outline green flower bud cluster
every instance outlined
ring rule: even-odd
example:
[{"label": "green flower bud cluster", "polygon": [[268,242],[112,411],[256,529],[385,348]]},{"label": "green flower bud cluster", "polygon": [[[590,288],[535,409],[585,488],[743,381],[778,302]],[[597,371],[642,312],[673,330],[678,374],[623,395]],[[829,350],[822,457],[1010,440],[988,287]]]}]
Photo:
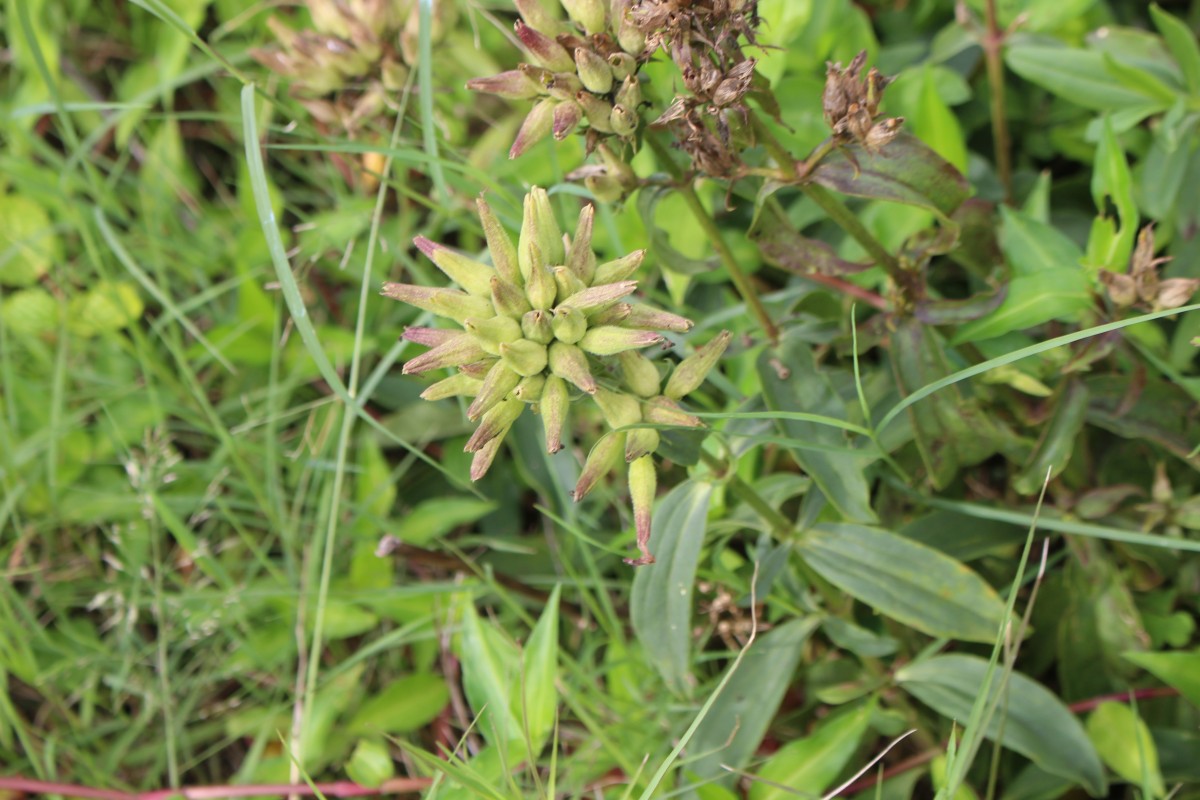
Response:
[{"label": "green flower bud cluster", "polygon": [[[509,154],[513,159],[549,135],[560,141],[586,122],[589,153],[606,137],[632,138],[639,126],[638,108],[644,102],[637,72],[649,56],[645,37],[632,22],[632,0],[559,0],[569,20],[565,21],[552,17],[538,0],[515,0],[521,18],[515,23],[515,32],[532,61],[513,70],[467,82],[467,88],[512,99],[536,101],[519,129]],[[609,174],[601,187],[613,190],[623,174]]]},{"label": "green flower bud cluster", "polygon": [[469,476],[476,481],[488,471],[508,431],[528,406],[541,416],[548,453],[559,451],[568,435],[568,408],[573,401],[590,397],[611,429],[591,448],[573,495],[578,502],[623,461],[627,463],[640,557],[628,563],[647,564],[654,560],[648,549],[651,505],[655,491],[653,454],[660,442],[655,425],[701,427],[701,421],[681,408],[679,401],[701,384],[729,343],[726,331],[676,366],[664,382],[656,364],[638,351],[664,341],[660,331],[687,332],[694,324],[684,317],[628,300],[638,286],[633,278],[645,256],[643,250],[600,264],[591,246],[594,210],[590,204],[580,212],[573,237],[563,235],[553,214],[547,192],[536,187],[525,197],[522,228],[515,244],[483,197],[476,201],[492,262],[490,266],[421,236],[413,240],[417,248],[462,289],[385,283],[382,294],[456,322],[461,330],[410,326],[403,337],[430,349],[403,365],[405,375],[452,367],[457,372],[430,385],[420,396],[428,400],[456,397],[470,398],[466,415],[479,424],[464,449],[474,454]]},{"label": "green flower bud cluster", "polygon": [[[291,80],[291,90],[319,122],[354,130],[383,111],[388,95],[400,91],[408,80],[409,65],[416,62],[420,11],[416,0],[306,0],[314,29],[295,31],[276,16],[267,21],[280,46],[252,50],[253,57],[269,69]],[[433,12],[433,37],[437,42],[453,24],[456,3],[436,3]],[[326,98],[337,91],[338,98]]]}]

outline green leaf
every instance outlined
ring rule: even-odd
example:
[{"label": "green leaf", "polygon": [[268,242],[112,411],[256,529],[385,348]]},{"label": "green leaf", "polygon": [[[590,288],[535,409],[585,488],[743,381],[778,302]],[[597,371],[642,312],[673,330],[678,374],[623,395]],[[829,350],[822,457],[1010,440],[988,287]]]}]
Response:
[{"label": "green leaf", "polygon": [[828,243],[801,235],[788,219],[778,202],[771,198],[765,202],[746,236],[758,245],[760,252],[769,263],[800,275],[815,273],[830,275],[852,274],[863,271],[874,265],[869,262],[855,262],[842,259]]},{"label": "green leaf", "polygon": [[1014,278],[1009,284],[1008,293],[1001,305],[992,314],[961,326],[951,339],[952,345],[996,337],[1012,331],[1023,330],[1054,319],[1073,320],[1091,305],[1090,282],[1082,269],[1075,267],[1046,269],[1041,273]]},{"label": "green leaf", "polygon": [[10,331],[19,335],[40,336],[51,334],[59,328],[60,304],[47,290],[39,286],[29,288],[14,291],[0,302],[0,322]]},{"label": "green leaf", "polygon": [[749,800],[787,800],[796,796],[819,796],[831,785],[856,751],[877,704],[873,700],[854,708],[844,709],[822,721],[812,733],[805,737],[790,742],[775,753],[756,773],[764,782],[752,781]]},{"label": "green leaf", "polygon": [[679,251],[672,242],[672,232],[681,224],[687,227],[695,224],[690,217],[672,219],[672,229],[660,227],[656,221],[656,210],[659,202],[669,198],[674,202],[682,203],[682,198],[672,198],[670,186],[645,187],[638,192],[637,208],[648,235],[648,250],[667,269],[683,275],[698,275],[710,272],[716,268],[716,262],[713,258],[703,259],[690,257]]},{"label": "green leaf", "polygon": [[1149,672],[1176,690],[1193,704],[1200,708],[1200,650],[1189,652],[1170,652],[1150,653],[1132,652],[1123,654],[1125,659]]},{"label": "green leaf", "polygon": [[[1015,670],[1008,678],[1006,695],[1001,699],[999,711],[990,722],[985,736],[995,741],[998,735],[1003,746],[1022,754],[1046,771],[1079,782],[1094,797],[1104,796],[1107,786],[1102,764],[1083,727],[1060,700],[1042,685]],[[983,689],[989,663],[984,659],[971,655],[949,654],[934,657],[902,667],[896,674],[897,681],[905,690],[949,720],[963,722],[969,717],[973,703]],[[996,693],[1001,675],[996,672],[988,694]]]},{"label": "green leaf", "polygon": [[494,502],[459,496],[454,496],[426,500],[407,513],[403,514],[394,535],[403,542],[416,545],[424,545],[447,534],[459,526],[474,522],[494,510],[496,506]]},{"label": "green leaf", "polygon": [[1104,64],[1107,71],[1121,84],[1133,90],[1152,98],[1168,107],[1180,98],[1180,93],[1169,86],[1161,79],[1146,69],[1118,60],[1108,53],[1104,53]]},{"label": "green leaf", "polygon": [[727,784],[734,779],[721,765],[742,768],[756,751],[791,682],[805,643],[821,622],[818,616],[792,619],[758,637],[696,731],[689,745],[689,752],[701,754],[688,764],[689,771],[702,778],[726,775],[720,782]]},{"label": "green leaf", "polygon": [[1119,776],[1133,784],[1148,789],[1151,796],[1161,797],[1167,792],[1159,766],[1157,751],[1149,730],[1146,725],[1128,705],[1115,702],[1103,702],[1089,716],[1086,723],[1087,734],[1104,762]]},{"label": "green leaf", "polygon": [[524,650],[522,682],[520,696],[523,700],[522,706],[514,709],[515,716],[522,721],[535,755],[540,752],[553,729],[558,703],[557,677],[558,669],[559,618],[558,611],[561,586],[556,585],[539,620],[531,633]]},{"label": "green leaf", "polygon": [[890,532],[860,525],[837,523],[822,523],[804,534],[796,545],[797,551],[809,566],[829,582],[883,614],[930,635],[979,642],[991,642],[997,636],[1004,617],[1004,604],[991,586],[966,566],[941,552]]},{"label": "green leaf", "polygon": [[690,680],[692,613],[692,597],[700,551],[704,543],[708,505],[712,491],[712,484],[686,480],[664,497],[653,516],[651,541],[655,542],[656,563],[638,569],[633,578],[630,601],[630,621],[647,658],[673,691],[682,692]]},{"label": "green leaf", "polygon": [[815,182],[830,189],[852,196],[890,201],[927,209],[947,218],[969,197],[970,190],[965,178],[956,168],[914,136],[903,132],[876,153],[856,144],[839,148],[821,162],[812,175]]},{"label": "green leaf", "polygon": [[1014,276],[1032,275],[1055,268],[1078,267],[1083,256],[1079,247],[1056,228],[1005,206],[1000,209],[1002,222],[999,243]]},{"label": "green leaf", "polygon": [[463,620],[459,638],[460,660],[462,665],[463,687],[468,702],[478,718],[478,728],[488,743],[503,751],[508,763],[515,763],[527,754],[520,721],[512,710],[518,706],[514,701],[520,697],[521,665],[518,649],[494,627],[483,623],[470,600],[463,603]]},{"label": "green leaf", "polygon": [[1195,32],[1183,21],[1163,11],[1157,3],[1150,5],[1150,15],[1181,71],[1188,92],[1193,95],[1200,95],[1200,51]]},{"label": "green leaf", "polygon": [[[845,404],[833,389],[828,373],[818,370],[809,345],[793,332],[785,335],[778,347],[764,349],[758,360],[758,370],[767,407],[773,411],[810,413],[840,419],[846,419]],[[861,455],[817,451],[794,447],[789,450],[796,461],[813,479],[829,501],[846,520],[873,522],[877,519],[870,503],[870,488],[863,470],[876,457],[868,452]],[[827,425],[798,419],[782,419],[777,423],[784,434],[802,443],[844,448],[848,445],[845,433]],[[787,366],[783,374],[776,366],[780,364]]]},{"label": "green leaf", "polygon": [[917,117],[911,121],[913,133],[961,173],[966,174],[968,157],[964,134],[957,117],[950,109],[939,90],[932,66],[927,62],[921,70],[921,84]]},{"label": "green leaf", "polygon": [[1096,155],[1091,185],[1092,198],[1100,212],[1100,218],[1107,218],[1105,199],[1110,198],[1116,207],[1119,224],[1115,235],[1106,238],[1102,247],[1095,247],[1089,242],[1089,265],[1095,268],[1103,267],[1115,272],[1126,272],[1133,248],[1138,222],[1138,214],[1128,162],[1113,129],[1111,119],[1107,117],[1103,121],[1102,133]]},{"label": "green leaf", "polygon": [[51,266],[61,258],[61,248],[47,213],[38,203],[22,195],[0,195],[0,256],[0,285],[25,287],[34,283],[49,270]]},{"label": "green leaf", "polygon": [[417,673],[397,679],[363,702],[348,723],[349,732],[357,735],[375,733],[399,734],[417,730],[434,720],[449,701],[449,691],[445,681],[441,676],[429,673]]},{"label": "green leaf", "polygon": [[1161,102],[1141,92],[1115,84],[1105,67],[1104,53],[1071,48],[1063,46],[1019,43],[1008,47],[1005,52],[1005,62],[1018,75],[1068,101],[1092,110],[1107,111],[1144,106],[1161,109]]},{"label": "green leaf", "polygon": [[1012,486],[1017,492],[1027,495],[1036,495],[1044,481],[1058,476],[1066,467],[1085,421],[1088,408],[1088,392],[1085,384],[1080,379],[1071,379],[1064,385],[1052,416],[1045,428],[1031,459],[1022,472],[1013,479]]},{"label": "green leaf", "polygon": [[356,783],[369,788],[377,788],[395,775],[394,764],[386,744],[377,740],[365,739],[359,741],[346,765],[347,776]]}]

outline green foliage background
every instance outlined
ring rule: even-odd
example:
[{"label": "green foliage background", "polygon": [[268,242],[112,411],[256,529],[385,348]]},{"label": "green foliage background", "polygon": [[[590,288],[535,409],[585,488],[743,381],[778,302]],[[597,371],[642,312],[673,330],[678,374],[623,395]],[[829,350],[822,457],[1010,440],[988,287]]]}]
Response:
[{"label": "green foliage background", "polygon": [[[833,152],[824,178],[869,235],[920,277],[914,304],[896,302],[894,278],[810,195],[757,180],[673,182],[689,165],[672,150],[643,148],[630,163],[647,185],[624,202],[597,204],[596,249],[608,259],[648,246],[640,291],[698,325],[655,358],[673,362],[726,328],[736,341],[690,405],[712,434],[662,451],[651,568],[625,568],[634,533],[621,479],[571,502],[584,451],[545,455],[539,422],[524,415],[486,479],[469,483],[464,404],[420,401],[425,382],[398,372],[418,348],[396,337],[420,315],[376,295],[382,280],[446,283],[408,243],[417,233],[475,254],[484,248],[472,201],[481,190],[513,230],[528,186],[549,187],[562,223],[573,221],[587,190],[564,177],[586,161],[582,137],[543,141],[517,161],[505,157],[528,106],[468,93],[465,80],[514,67],[510,4],[478,0],[405,10],[402,81],[351,131],[327,122],[251,54],[274,43],[268,17],[305,29],[309,13],[223,0],[7,0],[0,29],[0,486],[0,790],[24,779],[126,790],[347,779],[440,797],[786,797],[785,787],[817,797],[845,782],[900,735],[878,797],[1200,796],[1200,653],[1195,626],[1200,575],[1198,309],[1115,304],[1100,270],[1126,275],[1140,229],[1153,223],[1162,280],[1200,278],[1200,3],[1108,0],[968,0],[894,0],[762,0],[758,73],[770,81],[781,115],[768,125],[782,148],[801,159],[830,135],[820,105],[827,60],[848,63],[858,51],[891,76],[883,112],[906,119],[901,147],[855,163]],[[715,230],[782,336],[770,342],[714,253]],[[983,46],[989,6],[1002,32],[1003,101],[995,104]],[[642,71],[665,104],[679,82],[666,57]],[[754,167],[771,161],[761,140],[744,153]],[[839,282],[811,278],[816,258],[832,269]],[[592,435],[600,422],[583,412],[571,424]]]}]

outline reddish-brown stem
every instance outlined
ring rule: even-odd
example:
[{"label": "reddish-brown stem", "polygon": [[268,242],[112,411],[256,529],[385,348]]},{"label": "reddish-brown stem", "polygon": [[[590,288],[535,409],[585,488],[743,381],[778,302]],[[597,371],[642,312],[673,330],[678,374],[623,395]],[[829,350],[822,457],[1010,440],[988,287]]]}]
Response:
[{"label": "reddish-brown stem", "polygon": [[359,797],[373,795],[416,793],[430,786],[433,780],[426,778],[398,778],[386,781],[378,787],[372,788],[348,781],[308,784],[278,784],[197,786],[136,792],[97,788],[17,777],[0,777],[0,791],[15,791],[42,794],[54,794],[88,800],[167,800],[172,797],[187,800],[220,800],[233,797],[291,795],[309,796],[319,794],[330,797]]},{"label": "reddish-brown stem", "polygon": [[1099,705],[1105,702],[1128,702],[1131,698],[1138,700],[1178,696],[1178,689],[1167,687],[1154,687],[1141,689],[1130,692],[1120,692],[1094,697],[1068,705],[1068,709],[1074,713],[1083,713],[1092,710]]},{"label": "reddish-brown stem", "polygon": [[991,94],[991,119],[994,142],[994,150],[998,176],[1003,188],[1005,204],[1012,204],[1012,171],[1010,150],[1011,146],[1006,118],[1004,80],[1004,70],[1001,53],[1006,33],[999,28],[995,0],[987,0],[985,5],[986,29],[980,42],[985,55],[986,68]]},{"label": "reddish-brown stem", "polygon": [[879,295],[869,290],[838,277],[816,273],[797,273],[803,278],[826,286],[844,294],[854,297],[882,311],[887,312],[891,310],[887,301]]}]

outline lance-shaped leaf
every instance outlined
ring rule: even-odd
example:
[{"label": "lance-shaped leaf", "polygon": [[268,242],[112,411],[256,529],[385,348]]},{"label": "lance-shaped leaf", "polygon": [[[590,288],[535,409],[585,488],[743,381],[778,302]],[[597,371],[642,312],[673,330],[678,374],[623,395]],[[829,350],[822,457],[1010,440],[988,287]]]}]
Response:
[{"label": "lance-shaped leaf", "polygon": [[961,172],[919,140],[902,131],[895,139],[877,151],[855,144],[844,145],[821,162],[812,175],[816,183],[847,195],[902,203],[928,209],[947,219],[969,195],[969,187]]},{"label": "lance-shaped leaf", "polygon": [[995,310],[1003,301],[1007,294],[1007,286],[1002,286],[994,290],[983,292],[961,300],[922,300],[916,304],[913,313],[918,320],[928,325],[951,325],[962,324],[983,317]]},{"label": "lance-shaped leaf", "polygon": [[766,260],[778,267],[802,275],[815,273],[829,275],[852,274],[873,267],[872,262],[854,262],[839,258],[829,244],[803,236],[792,225],[777,202],[769,199],[762,207],[746,236],[755,242]]}]

